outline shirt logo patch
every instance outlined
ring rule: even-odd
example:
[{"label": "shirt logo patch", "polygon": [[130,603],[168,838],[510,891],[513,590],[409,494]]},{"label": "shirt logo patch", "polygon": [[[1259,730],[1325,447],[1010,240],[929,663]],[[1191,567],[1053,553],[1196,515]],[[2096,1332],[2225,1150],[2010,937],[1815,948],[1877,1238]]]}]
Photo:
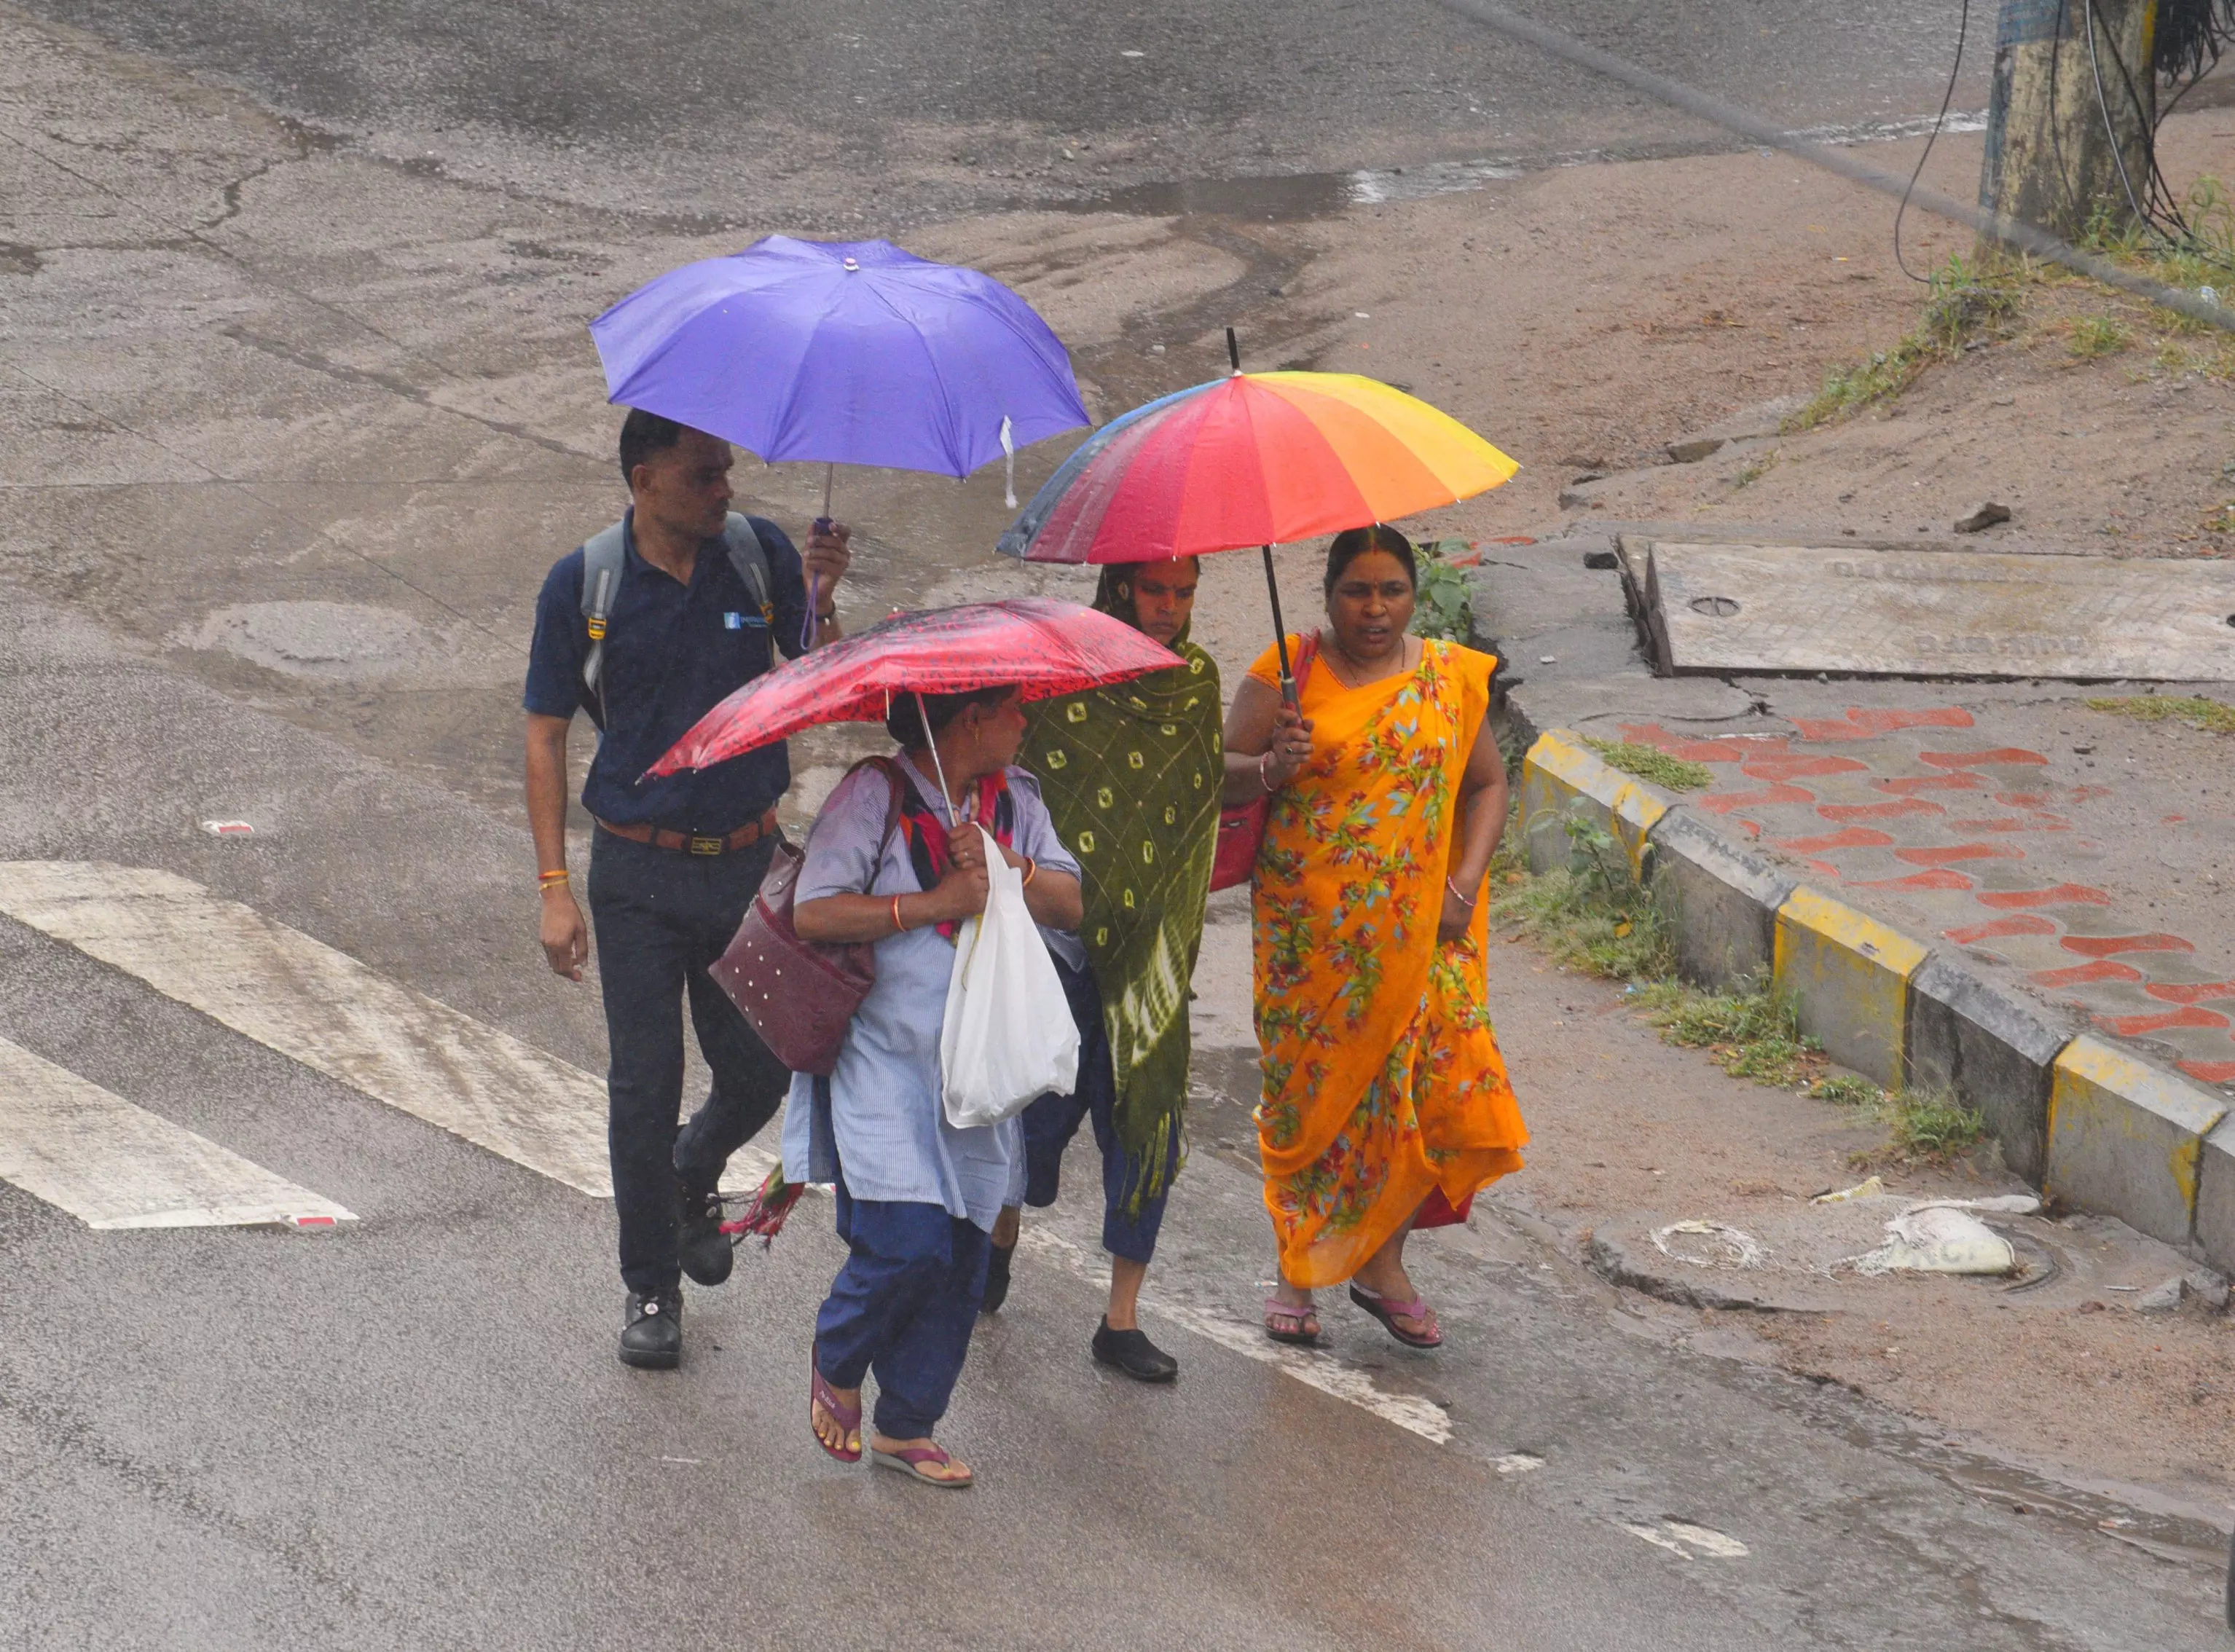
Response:
[{"label": "shirt logo patch", "polygon": [[742,629],[744,617],[738,612],[724,612],[723,618],[725,629],[735,631]]}]

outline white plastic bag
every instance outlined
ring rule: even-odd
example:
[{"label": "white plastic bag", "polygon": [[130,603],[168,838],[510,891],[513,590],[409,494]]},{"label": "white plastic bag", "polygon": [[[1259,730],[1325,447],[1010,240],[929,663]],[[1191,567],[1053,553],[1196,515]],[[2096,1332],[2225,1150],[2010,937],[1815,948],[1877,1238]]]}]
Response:
[{"label": "white plastic bag", "polygon": [[1026,903],[1020,871],[1008,865],[983,827],[991,889],[984,913],[967,920],[959,931],[941,1046],[945,1116],[957,1129],[993,1124],[1014,1115],[1044,1092],[1071,1092],[1076,1086],[1079,1039],[1061,982]]}]

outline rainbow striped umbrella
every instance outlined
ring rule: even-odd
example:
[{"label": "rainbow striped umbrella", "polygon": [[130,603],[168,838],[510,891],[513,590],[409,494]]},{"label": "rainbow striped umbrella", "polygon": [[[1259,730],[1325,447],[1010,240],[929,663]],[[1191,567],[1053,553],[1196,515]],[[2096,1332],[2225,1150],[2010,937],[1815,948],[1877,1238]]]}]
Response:
[{"label": "rainbow striped umbrella", "polygon": [[1030,560],[1072,563],[1124,563],[1278,544],[1395,520],[1478,495],[1506,482],[1518,469],[1514,461],[1445,414],[1386,384],[1350,373],[1236,373],[1137,408],[1104,427],[1078,449],[1044,486],[999,543],[1001,550]]},{"label": "rainbow striped umbrella", "polygon": [[1513,460],[1441,411],[1388,385],[1355,375],[1292,371],[1243,374],[1231,329],[1227,342],[1236,370],[1228,377],[1178,392],[1126,413],[1096,433],[1056,471],[999,542],[999,549],[1027,560],[1100,564],[1148,561],[1253,547],[1262,547],[1286,693],[1294,696],[1270,547],[1393,520],[1473,496],[1504,483],[1519,468]]}]

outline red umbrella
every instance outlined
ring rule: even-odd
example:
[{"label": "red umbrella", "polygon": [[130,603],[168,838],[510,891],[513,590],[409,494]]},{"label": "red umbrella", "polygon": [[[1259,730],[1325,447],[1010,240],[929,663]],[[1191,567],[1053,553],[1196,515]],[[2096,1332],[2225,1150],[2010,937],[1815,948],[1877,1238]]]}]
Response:
[{"label": "red umbrella", "polygon": [[809,726],[833,721],[882,721],[895,695],[951,693],[1013,685],[1028,699],[1054,697],[1126,679],[1183,663],[1173,652],[1118,619],[1077,604],[1039,598],[1020,598],[896,614],[863,632],[790,661],[750,682],[713,708],[647,772],[653,776],[705,767],[781,739]]}]

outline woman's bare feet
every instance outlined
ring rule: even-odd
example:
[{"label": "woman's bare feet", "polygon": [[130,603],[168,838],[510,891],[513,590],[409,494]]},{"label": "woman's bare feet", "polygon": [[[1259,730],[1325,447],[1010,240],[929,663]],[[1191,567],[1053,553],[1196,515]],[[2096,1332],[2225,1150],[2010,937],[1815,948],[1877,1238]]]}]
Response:
[{"label": "woman's bare feet", "polygon": [[916,1478],[943,1486],[969,1485],[974,1477],[969,1467],[960,1459],[948,1454],[928,1436],[899,1440],[877,1431],[871,1432],[870,1449],[882,1459],[901,1459],[892,1465],[914,1474]]},{"label": "woman's bare feet", "polygon": [[847,1408],[853,1419],[851,1426],[826,1402],[821,1391],[812,1395],[809,1423],[826,1452],[846,1460],[857,1459],[862,1448],[859,1422],[860,1388],[844,1389],[824,1381],[824,1387],[837,1405]]}]

